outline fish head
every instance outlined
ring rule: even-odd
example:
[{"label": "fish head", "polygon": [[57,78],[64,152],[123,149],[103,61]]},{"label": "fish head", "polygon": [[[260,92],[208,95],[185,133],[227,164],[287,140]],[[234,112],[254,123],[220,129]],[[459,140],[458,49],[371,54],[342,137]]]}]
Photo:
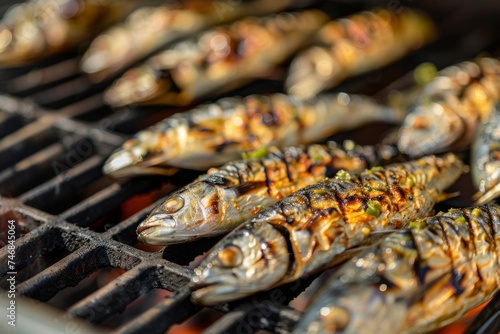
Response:
[{"label": "fish head", "polygon": [[486,177],[479,182],[479,190],[483,192],[485,192],[493,188],[499,184],[500,182],[500,161],[493,161],[485,164],[485,169]]},{"label": "fish head", "polygon": [[224,207],[224,201],[219,197],[225,190],[219,185],[202,181],[196,181],[186,187],[168,196],[163,203],[156,207],[148,217],[137,227],[138,240],[144,243],[154,245],[165,245],[182,242],[195,240],[215,233],[214,231],[220,226],[223,221],[225,212]]},{"label": "fish head", "polygon": [[[103,168],[103,173],[115,177],[124,177],[151,174],[170,175],[172,171],[158,166],[166,163],[172,155],[177,147],[174,140],[170,141],[165,138],[161,138],[155,131],[145,130],[138,133],[135,137],[128,140],[105,161]],[[169,141],[168,150],[162,141]]]},{"label": "fish head", "polygon": [[235,230],[218,243],[195,270],[190,285],[192,292],[191,298],[196,304],[211,305],[236,300],[273,286],[285,276],[289,265],[289,254],[286,241],[283,235],[270,224],[264,221],[251,221]]},{"label": "fish head", "polygon": [[424,102],[415,107],[406,117],[399,132],[398,147],[400,151],[414,157],[423,156],[429,154],[445,152],[462,135],[465,130],[465,125],[460,117],[447,106],[444,104],[433,102]]},{"label": "fish head", "polygon": [[[193,96],[191,96],[186,86],[193,83],[193,66],[189,65],[192,57],[192,45],[188,42],[184,43],[180,43],[176,48],[166,50],[157,55],[150,58],[144,63],[128,70],[105,91],[104,98],[105,102],[114,107],[121,107],[133,104],[150,105],[155,105],[155,104],[184,106],[192,102]],[[186,62],[186,66],[182,65]]]},{"label": "fish head", "polygon": [[367,333],[371,334],[384,333],[397,333],[401,332],[407,309],[403,301],[398,301],[391,303],[387,302],[386,298],[379,289],[384,284],[378,284],[368,280],[345,284],[339,281],[339,277],[335,275],[333,284],[331,279],[324,284],[324,287],[317,291],[293,332],[294,334],[305,333],[309,334],[316,333]]},{"label": "fish head", "polygon": [[333,300],[332,293],[321,291],[324,293],[316,295],[314,301],[309,307],[296,326],[293,332],[294,334],[305,333],[334,333],[341,332],[349,327],[349,324],[352,320],[349,310],[341,306],[337,305],[337,301]]},{"label": "fish head", "polygon": [[129,40],[130,36],[120,27],[113,28],[98,36],[94,39],[88,49],[82,57],[80,65],[81,69],[86,73],[91,74],[91,78],[99,82],[114,71],[114,67],[117,62],[122,62],[129,52],[132,47]]}]

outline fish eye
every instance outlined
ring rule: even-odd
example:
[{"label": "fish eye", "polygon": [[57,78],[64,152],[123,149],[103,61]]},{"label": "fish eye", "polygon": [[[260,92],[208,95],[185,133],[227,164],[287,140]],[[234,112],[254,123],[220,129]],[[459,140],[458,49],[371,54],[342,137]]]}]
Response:
[{"label": "fish eye", "polygon": [[424,117],[420,116],[415,116],[413,120],[413,126],[418,129],[425,129],[431,126],[430,125],[429,120]]},{"label": "fish eye", "polygon": [[221,250],[218,254],[218,259],[221,264],[225,267],[234,267],[238,266],[242,263],[243,259],[243,255],[242,251],[239,247],[234,245],[230,245]]},{"label": "fish eye", "polygon": [[164,209],[169,213],[173,213],[181,209],[184,205],[184,200],[183,198],[179,196],[174,196],[176,197],[171,198],[164,203]]}]

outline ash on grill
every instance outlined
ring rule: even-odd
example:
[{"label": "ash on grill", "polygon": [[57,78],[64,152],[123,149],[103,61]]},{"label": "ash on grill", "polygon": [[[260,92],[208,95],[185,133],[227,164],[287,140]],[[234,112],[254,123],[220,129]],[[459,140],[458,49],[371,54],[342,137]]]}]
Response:
[{"label": "ash on grill", "polygon": [[[36,326],[38,321],[55,329],[65,327],[65,316],[76,316],[84,321],[76,323],[83,333],[97,331],[87,326],[97,325],[104,333],[183,333],[188,323],[197,332],[208,326],[205,333],[247,333],[262,330],[289,334],[301,314],[300,309],[312,288],[303,293],[308,286],[319,283],[323,277],[310,277],[237,302],[217,306],[213,311],[191,304],[186,286],[192,275],[194,261],[217,242],[217,238],[159,248],[138,244],[135,232],[137,226],[165,195],[194,179],[199,173],[185,170],[173,177],[145,177],[117,182],[102,175],[101,168],[107,156],[131,134],[179,110],[172,108],[111,109],[102,104],[102,91],[109,82],[96,85],[78,72],[78,58],[74,55],[63,55],[29,67],[0,70],[0,153],[0,246],[6,245],[6,225],[10,219],[16,222],[16,244],[17,298],[26,305],[25,309],[52,315],[44,318],[28,317],[23,322]],[[384,95],[392,89],[405,86],[412,82],[412,69],[421,62],[430,61],[440,68],[473,57],[484,51],[498,56],[500,52],[498,14],[500,6],[487,0],[472,3],[465,1],[368,1],[331,1],[317,5],[334,17],[379,5],[396,10],[401,5],[420,7],[434,18],[441,31],[440,38],[427,47],[394,64],[347,81],[336,89],[349,92]],[[389,128],[385,125],[377,124],[368,128],[333,137],[338,140],[349,138],[364,144],[372,143],[374,132],[380,140]],[[276,92],[282,90],[283,82],[278,80],[260,80],[225,96]],[[499,317],[499,299],[498,295],[481,313],[469,329],[469,333],[476,332]],[[461,197],[439,204],[438,209],[445,210],[453,206],[467,206],[474,191],[467,174],[460,184]],[[8,253],[6,246],[0,249],[0,274],[2,286],[6,286]],[[32,305],[22,297],[38,300],[40,304]],[[51,313],[54,306],[62,311],[57,315]]]}]

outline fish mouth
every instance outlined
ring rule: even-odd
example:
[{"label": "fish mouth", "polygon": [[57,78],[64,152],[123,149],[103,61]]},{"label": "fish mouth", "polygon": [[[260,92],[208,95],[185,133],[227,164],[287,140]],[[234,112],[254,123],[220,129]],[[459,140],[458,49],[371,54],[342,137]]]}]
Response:
[{"label": "fish mouth", "polygon": [[241,288],[242,284],[235,275],[229,274],[226,275],[222,274],[220,275],[209,275],[204,278],[200,278],[199,276],[194,276],[190,284],[190,287],[192,291],[191,298],[194,303],[205,305],[214,305],[238,299],[245,295],[238,292]]},{"label": "fish mouth", "polygon": [[162,156],[145,158],[144,156],[139,156],[133,153],[129,150],[119,150],[111,155],[105,162],[102,170],[104,174],[106,174],[116,178],[144,175],[157,175],[170,176],[176,173],[178,170],[177,168],[164,165],[165,157]]},{"label": "fish mouth", "polygon": [[456,113],[437,103],[425,107],[421,107],[415,112],[408,115],[399,132],[398,148],[400,151],[409,155],[413,158],[435,153],[440,153],[453,146],[461,135],[463,135],[466,127],[463,121]]},{"label": "fish mouth", "polygon": [[175,235],[177,223],[174,219],[170,218],[170,216],[162,214],[159,214],[147,219],[140,224],[137,228],[136,232],[138,236],[138,240],[144,243],[151,245],[165,246],[165,245],[181,241],[185,241],[186,239],[181,240]]},{"label": "fish mouth", "polygon": [[125,172],[128,174],[127,170],[132,167],[138,164],[142,160],[127,150],[120,150],[120,151],[113,153],[106,161],[103,167],[103,173],[115,176],[119,176]]},{"label": "fish mouth", "polygon": [[123,107],[135,103],[139,103],[147,101],[155,97],[159,92],[159,84],[155,73],[147,67],[145,66],[134,68],[128,71],[120,78],[108,88],[104,95],[104,99],[106,103],[114,107]]}]

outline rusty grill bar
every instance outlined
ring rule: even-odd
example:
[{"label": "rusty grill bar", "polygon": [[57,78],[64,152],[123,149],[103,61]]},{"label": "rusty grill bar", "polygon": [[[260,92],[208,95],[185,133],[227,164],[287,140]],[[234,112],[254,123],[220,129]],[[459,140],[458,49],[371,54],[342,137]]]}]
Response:
[{"label": "rusty grill bar", "polygon": [[[0,87],[4,94],[0,95],[0,157],[0,213],[3,231],[5,219],[13,217],[18,224],[16,247],[17,293],[50,304],[51,299],[67,288],[74,287],[99,270],[113,268],[123,274],[79,299],[66,310],[66,314],[78,317],[111,333],[161,333],[199,313],[202,308],[190,302],[186,284],[192,275],[190,262],[214,245],[217,238],[170,246],[157,251],[148,251],[137,245],[135,229],[163,196],[194,179],[199,174],[191,171],[181,171],[175,178],[159,177],[144,177],[123,181],[114,181],[102,175],[101,168],[106,157],[131,134],[178,110],[150,108],[112,110],[101,103],[101,96],[104,85],[93,85],[83,76],[76,72],[76,58],[67,56],[30,68],[0,71]],[[336,89],[371,94],[384,94],[392,87],[402,86],[411,81],[411,70],[422,61],[431,61],[441,67],[472,57],[485,50],[500,55],[497,17],[500,7],[487,1],[471,4],[466,2],[444,1],[438,4],[429,1],[407,2],[411,5],[421,7],[435,18],[442,31],[440,39],[422,50],[391,66],[348,81]],[[278,333],[290,333],[302,313],[287,304],[315,281],[313,276],[243,300],[214,307],[223,314],[204,333],[249,333],[262,329]],[[117,325],[105,324],[109,319],[122,312],[136,300],[156,289],[172,292],[155,305]],[[499,296],[496,296],[471,326],[468,333],[498,330]],[[348,4],[340,1],[322,4],[332,15],[345,14],[377,4],[392,6],[393,2],[367,1]],[[281,81],[262,80],[230,94],[280,91]],[[131,214],[122,212],[125,207],[142,196],[150,196],[148,205]],[[8,250],[4,246],[0,251],[0,282],[6,283]],[[363,129],[349,134],[363,142]],[[468,205],[463,201],[449,202],[441,206]],[[334,138],[346,138],[345,134]]]}]

